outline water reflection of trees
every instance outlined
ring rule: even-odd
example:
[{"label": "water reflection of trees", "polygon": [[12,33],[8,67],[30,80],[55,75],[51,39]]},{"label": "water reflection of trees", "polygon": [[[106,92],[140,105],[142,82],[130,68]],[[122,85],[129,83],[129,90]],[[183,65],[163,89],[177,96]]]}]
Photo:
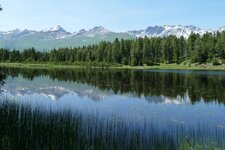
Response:
[{"label": "water reflection of trees", "polygon": [[115,93],[130,93],[134,94],[138,96],[144,95],[145,96],[165,96],[170,98],[185,97],[187,93],[193,103],[201,100],[202,99],[206,102],[214,101],[225,104],[225,93],[224,95],[225,87],[225,75],[194,74],[187,74],[168,72],[149,72],[126,70],[112,70],[90,69],[80,69],[72,70],[52,69],[48,70],[40,69],[4,69],[4,73],[5,72],[13,77],[17,77],[20,73],[26,79],[32,80],[36,77],[41,76],[48,76],[53,79],[64,81],[68,81],[82,83],[86,83],[90,85],[95,86],[102,90],[107,91],[111,90]]},{"label": "water reflection of trees", "polygon": [[1,94],[3,90],[2,91],[3,84],[4,86],[5,81],[4,81],[6,77],[7,76],[1,73],[0,74],[0,94]]}]

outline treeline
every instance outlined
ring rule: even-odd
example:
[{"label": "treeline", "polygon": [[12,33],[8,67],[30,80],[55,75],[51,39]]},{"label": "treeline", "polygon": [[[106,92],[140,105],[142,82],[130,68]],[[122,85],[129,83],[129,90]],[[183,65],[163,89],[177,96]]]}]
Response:
[{"label": "treeline", "polygon": [[151,65],[163,63],[176,63],[178,64],[187,60],[191,63],[200,63],[213,62],[214,64],[218,64],[225,63],[225,31],[217,34],[207,33],[202,36],[192,33],[188,39],[186,39],[183,37],[178,38],[175,36],[171,36],[162,38],[158,37],[150,38],[140,38],[129,40],[121,40],[115,39],[114,42],[109,42],[103,41],[98,44],[74,48],[64,48],[54,49],[50,51],[45,52],[36,50],[33,48],[26,49],[22,51],[16,50],[0,49],[0,56],[1,62],[60,62],[68,63],[81,62],[100,62],[112,64],[119,64],[135,66],[140,65]]}]

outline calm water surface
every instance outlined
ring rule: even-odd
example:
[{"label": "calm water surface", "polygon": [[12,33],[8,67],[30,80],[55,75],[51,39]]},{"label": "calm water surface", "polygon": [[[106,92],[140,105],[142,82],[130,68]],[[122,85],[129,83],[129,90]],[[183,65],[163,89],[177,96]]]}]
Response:
[{"label": "calm water surface", "polygon": [[184,124],[190,126],[195,126],[201,124],[220,128],[225,131],[225,71],[195,71],[161,70],[129,71],[131,70],[103,70],[97,69],[93,70],[87,69],[65,70],[40,70],[6,69],[2,69],[2,73],[6,74],[5,83],[2,88],[3,92],[1,97],[9,97],[14,101],[31,105],[33,107],[40,107],[49,110],[49,109],[58,111],[65,110],[78,111],[96,113],[105,116],[111,116],[116,115],[122,119],[141,123],[143,120],[151,121],[163,127],[169,122],[173,124]]}]

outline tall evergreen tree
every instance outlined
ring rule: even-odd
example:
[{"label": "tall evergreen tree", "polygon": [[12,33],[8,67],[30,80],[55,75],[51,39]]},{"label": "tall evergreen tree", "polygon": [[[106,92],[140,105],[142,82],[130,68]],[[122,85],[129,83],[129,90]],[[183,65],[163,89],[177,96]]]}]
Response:
[{"label": "tall evergreen tree", "polygon": [[151,50],[150,42],[149,38],[145,37],[143,43],[143,64],[149,65],[153,65],[154,61],[154,56],[152,48]]},{"label": "tall evergreen tree", "polygon": [[137,50],[136,46],[137,48],[136,40],[133,40],[131,43],[130,59],[130,65],[133,66],[137,66],[138,64],[136,56],[137,55],[136,48]]},{"label": "tall evergreen tree", "polygon": [[109,42],[108,42],[106,47],[107,53],[107,57],[106,55],[107,59],[108,64],[109,63],[113,62],[112,51],[112,44]]},{"label": "tall evergreen tree", "polygon": [[143,39],[142,38],[138,38],[136,44],[137,44],[136,47],[136,54],[137,64],[141,66],[142,64],[143,66]]},{"label": "tall evergreen tree", "polygon": [[195,33],[191,33],[191,34],[188,39],[187,55],[187,58],[191,60],[192,62],[196,62],[195,61],[196,54],[194,46],[195,46],[195,42],[197,35]]},{"label": "tall evergreen tree", "polygon": [[217,38],[218,36],[217,40],[216,47],[217,56],[223,59],[225,59],[225,31],[221,33],[217,33]]},{"label": "tall evergreen tree", "polygon": [[112,52],[113,58],[113,62],[117,63],[121,63],[121,54],[120,47],[120,43],[117,37],[113,43],[113,48]]},{"label": "tall evergreen tree", "polygon": [[195,61],[201,63],[205,63],[207,60],[207,56],[203,49],[202,38],[201,40],[200,35],[198,35],[196,40],[195,43],[194,48],[195,54],[194,58],[195,56]]}]

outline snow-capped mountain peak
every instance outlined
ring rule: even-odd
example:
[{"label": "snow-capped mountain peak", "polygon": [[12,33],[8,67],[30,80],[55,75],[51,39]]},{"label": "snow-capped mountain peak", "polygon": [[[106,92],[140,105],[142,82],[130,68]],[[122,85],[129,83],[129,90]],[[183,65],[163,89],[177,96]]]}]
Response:
[{"label": "snow-capped mountain peak", "polygon": [[83,29],[79,30],[79,31],[74,33],[74,35],[80,36],[86,33],[87,31],[84,29]]},{"label": "snow-capped mountain peak", "polygon": [[179,37],[184,36],[182,37],[188,38],[193,31],[193,33],[197,33],[201,35],[202,35],[207,32],[206,31],[199,28],[195,26],[191,25],[187,26],[177,25],[165,25],[161,26],[149,26],[146,30],[132,31],[127,32],[137,37],[145,37],[143,36],[152,37],[163,37],[167,36],[172,35]]},{"label": "snow-capped mountain peak", "polygon": [[43,32],[60,32],[58,31],[62,32],[66,32],[67,31],[63,29],[60,25],[57,25],[48,29],[43,30]]},{"label": "snow-capped mountain peak", "polygon": [[26,36],[29,35],[31,35],[38,32],[36,31],[31,30],[23,29],[25,30],[16,29],[14,30],[4,32],[0,32],[0,37],[8,38],[12,39],[11,38],[13,39]]},{"label": "snow-capped mountain peak", "polygon": [[102,26],[97,26],[93,28],[86,31],[85,29],[80,30],[79,32],[74,35],[82,36],[93,37],[94,37],[98,35],[103,35],[109,32],[111,32]]},{"label": "snow-capped mountain peak", "polygon": [[40,31],[40,35],[41,33],[45,38],[50,39],[61,39],[65,38],[70,35],[72,34],[68,32],[63,28],[59,25],[55,25],[57,26],[51,27],[51,28]]},{"label": "snow-capped mountain peak", "polygon": [[196,33],[202,35],[207,32],[215,34],[219,32],[225,31],[225,26],[215,29],[207,29],[205,30],[192,25],[182,26],[184,25],[172,25],[150,26],[145,29],[136,30],[125,32],[113,32],[108,30],[102,26],[97,26],[91,29],[87,30],[83,29],[77,32],[70,33],[65,30],[59,25],[50,28],[45,30],[38,31],[32,30],[22,30],[18,29],[10,31],[0,31],[0,47],[11,49],[23,49],[33,47],[37,49],[43,50],[47,50],[64,46],[64,47],[79,46],[95,44],[103,40],[112,41],[116,38],[131,39],[138,37],[144,37],[146,36],[150,38],[153,37],[166,37],[172,35],[179,37],[183,37],[187,39],[191,33]]},{"label": "snow-capped mountain peak", "polygon": [[220,32],[225,31],[225,26],[221,27],[217,30]]},{"label": "snow-capped mountain peak", "polygon": [[5,32],[3,33],[7,35],[8,33],[8,35],[11,34],[18,34],[24,32],[29,32],[29,30],[25,29],[24,30],[16,29],[14,30]]},{"label": "snow-capped mountain peak", "polygon": [[91,37],[95,37],[97,35],[103,35],[109,32],[107,29],[102,26],[97,26],[87,31],[86,36]]},{"label": "snow-capped mountain peak", "polygon": [[88,32],[109,32],[107,29],[102,26],[98,26],[94,27],[94,28],[89,30]]}]

